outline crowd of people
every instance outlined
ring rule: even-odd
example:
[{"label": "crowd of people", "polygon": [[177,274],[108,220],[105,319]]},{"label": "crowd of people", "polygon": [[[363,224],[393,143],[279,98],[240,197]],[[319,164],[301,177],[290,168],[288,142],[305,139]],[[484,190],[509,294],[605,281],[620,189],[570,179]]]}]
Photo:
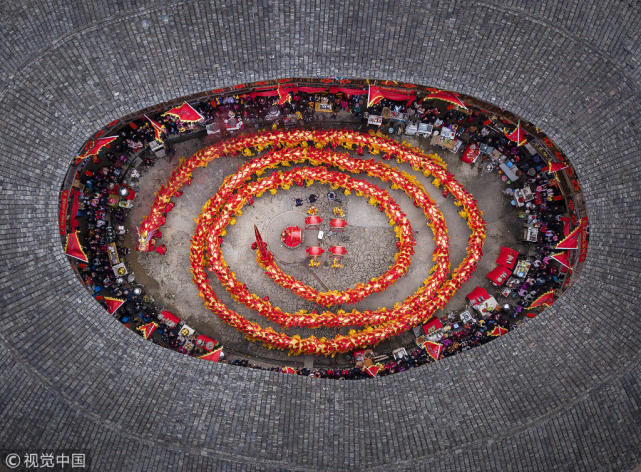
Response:
[{"label": "crowd of people", "polygon": [[[489,334],[496,325],[511,330],[525,313],[529,304],[541,294],[562,287],[561,269],[550,257],[557,242],[563,238],[567,209],[558,184],[547,171],[540,156],[529,153],[508,139],[495,125],[500,119],[477,110],[465,113],[452,105],[396,102],[385,99],[367,110],[365,96],[324,93],[324,102],[331,104],[332,112],[322,114],[323,120],[350,120],[355,127],[367,128],[367,113],[380,115],[385,107],[405,116],[405,122],[389,119],[384,121],[378,132],[393,135],[402,134],[404,125],[411,120],[451,129],[453,134],[465,143],[490,146],[515,162],[519,178],[506,186],[505,195],[517,209],[519,217],[527,224],[538,227],[539,237],[521,257],[530,261],[531,269],[511,292],[507,300],[494,311],[463,321],[456,313],[443,316],[439,336],[445,357],[488,342],[491,338]],[[153,340],[163,346],[196,356],[208,352],[191,341],[197,335],[183,336],[180,325],[171,326],[158,317],[162,310],[130,274],[123,276],[113,271],[113,254],[108,251],[115,246],[118,260],[126,260],[129,250],[125,242],[127,232],[125,225],[129,210],[127,206],[113,205],[110,199],[114,193],[129,194],[145,168],[154,164],[154,157],[147,147],[154,138],[154,129],[144,116],[119,127],[117,140],[105,151],[84,161],[77,170],[79,211],[77,215],[82,244],[88,256],[88,263],[77,263],[79,274],[96,299],[104,304],[104,296],[117,297],[126,301],[114,315],[133,330],[152,321],[159,324],[152,336]],[[205,117],[204,123],[185,123],[169,115],[151,117],[165,127],[165,143],[168,147],[173,137],[202,130],[206,123],[217,123],[223,137],[226,133],[225,124],[231,117],[236,117],[243,127],[311,126],[319,117],[313,106],[320,97],[302,92],[293,95],[291,101],[278,106],[278,97],[227,96],[210,98],[191,105]],[[383,368],[378,375],[386,375],[434,361],[423,348],[411,346],[405,357],[398,359],[391,355],[381,362]],[[343,379],[367,378],[368,373],[359,366],[345,369],[290,369],[291,373],[310,376]],[[228,357],[220,362],[249,367],[280,371],[283,367],[266,367],[241,358],[232,359]],[[517,189],[525,184],[534,190],[528,202],[520,202],[516,196]],[[478,163],[480,169],[489,159],[485,156]],[[131,164],[138,156],[141,164],[137,167]]]}]

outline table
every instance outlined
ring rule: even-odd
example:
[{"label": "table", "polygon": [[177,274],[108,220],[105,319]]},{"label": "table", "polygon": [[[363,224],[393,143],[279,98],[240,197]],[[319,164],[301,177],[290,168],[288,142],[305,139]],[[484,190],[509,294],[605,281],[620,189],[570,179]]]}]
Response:
[{"label": "table", "polygon": [[461,140],[456,139],[452,140],[452,139],[445,138],[442,136],[437,135],[432,137],[430,144],[444,148],[456,154],[460,148],[462,144]]},{"label": "table", "polygon": [[500,163],[499,167],[510,181],[514,182],[518,180],[518,178],[507,163]]},{"label": "table", "polygon": [[516,277],[521,279],[526,277],[527,274],[531,266],[531,262],[526,260],[522,260],[517,263],[514,270],[512,274]]},{"label": "table", "polygon": [[368,117],[368,124],[371,125],[377,126],[381,126],[382,124],[383,117],[380,115],[374,115],[370,114]]},{"label": "table", "polygon": [[120,260],[118,255],[117,248],[115,243],[111,243],[107,245],[107,253],[109,261],[112,266],[116,265],[120,263]]},{"label": "table", "polygon": [[441,129],[441,136],[448,139],[453,140],[455,139],[455,132],[449,128],[445,127]]},{"label": "table", "polygon": [[538,234],[539,230],[537,227],[529,226],[525,228],[524,228],[522,236],[523,241],[535,243],[538,241]]},{"label": "table", "polygon": [[483,315],[489,312],[489,311],[493,311],[498,305],[498,303],[496,299],[492,296],[490,296],[490,298],[484,301],[479,304],[473,306],[473,308],[481,314]]}]

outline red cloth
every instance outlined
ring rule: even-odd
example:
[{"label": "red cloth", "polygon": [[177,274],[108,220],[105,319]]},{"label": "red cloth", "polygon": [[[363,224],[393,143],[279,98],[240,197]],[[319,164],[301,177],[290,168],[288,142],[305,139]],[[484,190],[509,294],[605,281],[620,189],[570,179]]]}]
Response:
[{"label": "red cloth", "polygon": [[416,97],[412,94],[404,93],[396,91],[375,86],[369,86],[368,100],[367,107],[370,107],[381,101],[384,98],[395,101],[407,101],[406,105],[409,106]]},{"label": "red cloth", "polygon": [[325,250],[318,246],[311,246],[306,248],[306,252],[311,256],[319,256],[323,254]]},{"label": "red cloth", "polygon": [[466,295],[466,298],[474,305],[481,303],[486,300],[490,298],[489,294],[484,288],[477,286],[471,292]]},{"label": "red cloth", "polygon": [[200,359],[208,360],[213,362],[217,362],[219,361],[222,354],[222,347],[214,351],[208,353],[202,356],[200,356]]},{"label": "red cloth", "polygon": [[77,215],[79,208],[79,199],[78,201],[79,194],[78,190],[74,189],[72,196],[72,205],[71,212],[70,225],[73,232],[78,228],[79,224],[77,220]]},{"label": "red cloth", "polygon": [[204,349],[208,351],[212,351],[217,343],[216,341],[209,337],[204,335],[199,335],[196,340],[196,344]]},{"label": "red cloth", "polygon": [[343,246],[332,246],[329,248],[329,252],[336,256],[343,256],[347,253],[347,249]]},{"label": "red cloth", "polygon": [[433,318],[425,324],[423,325],[423,329],[426,335],[427,334],[428,334],[434,330],[441,329],[443,326],[441,321],[437,318]]},{"label": "red cloth", "polygon": [[343,219],[339,218],[335,219],[331,219],[329,224],[331,229],[342,229],[346,227],[347,226],[347,222]]},{"label": "red cloth", "polygon": [[170,312],[166,310],[162,310],[160,315],[160,319],[164,321],[165,323],[169,325],[173,324],[174,326],[178,324],[181,320],[177,316]]},{"label": "red cloth", "polygon": [[498,266],[486,275],[486,277],[498,286],[500,286],[507,281],[511,273],[509,269],[503,266]]},{"label": "red cloth", "polygon": [[322,223],[323,222],[323,218],[313,215],[315,216],[310,216],[305,219],[305,225],[318,225]]},{"label": "red cloth", "polygon": [[367,89],[359,89],[344,87],[331,87],[330,89],[330,93],[334,94],[338,93],[342,93],[349,96],[354,95],[363,95],[368,93]]},{"label": "red cloth", "polygon": [[501,246],[499,255],[496,260],[496,263],[510,269],[513,269],[516,263],[518,256],[518,251],[512,249],[505,246]]}]

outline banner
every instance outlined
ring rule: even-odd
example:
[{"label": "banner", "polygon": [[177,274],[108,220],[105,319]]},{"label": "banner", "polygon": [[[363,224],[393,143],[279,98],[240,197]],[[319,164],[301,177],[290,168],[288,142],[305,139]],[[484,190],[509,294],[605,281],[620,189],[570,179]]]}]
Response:
[{"label": "banner", "polygon": [[344,87],[331,87],[329,92],[333,94],[342,93],[349,96],[354,95],[364,95],[368,93],[368,89],[359,89]]},{"label": "banner", "polygon": [[69,190],[65,190],[61,192],[60,206],[59,215],[59,227],[60,235],[63,236],[66,232],[66,220],[68,208]]},{"label": "banner", "polygon": [[76,231],[79,225],[77,219],[77,215],[79,208],[79,190],[73,189],[71,198],[72,202],[71,212],[70,219],[70,224],[72,231]]},{"label": "banner", "polygon": [[415,98],[416,98],[414,94],[403,93],[392,90],[379,87],[375,86],[369,86],[368,99],[367,107],[370,107],[380,102],[384,98],[395,101],[407,101],[406,106],[409,106]]}]

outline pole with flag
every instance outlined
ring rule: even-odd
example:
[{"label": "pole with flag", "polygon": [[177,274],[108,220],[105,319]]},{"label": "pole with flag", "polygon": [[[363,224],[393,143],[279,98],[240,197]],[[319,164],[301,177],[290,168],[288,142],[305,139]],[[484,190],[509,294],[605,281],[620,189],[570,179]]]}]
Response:
[{"label": "pole with flag", "polygon": [[163,143],[164,142],[162,138],[163,135],[166,129],[164,125],[161,125],[150,118],[146,115],[144,115],[147,120],[149,121],[152,126],[154,130],[155,139],[159,142]]}]

